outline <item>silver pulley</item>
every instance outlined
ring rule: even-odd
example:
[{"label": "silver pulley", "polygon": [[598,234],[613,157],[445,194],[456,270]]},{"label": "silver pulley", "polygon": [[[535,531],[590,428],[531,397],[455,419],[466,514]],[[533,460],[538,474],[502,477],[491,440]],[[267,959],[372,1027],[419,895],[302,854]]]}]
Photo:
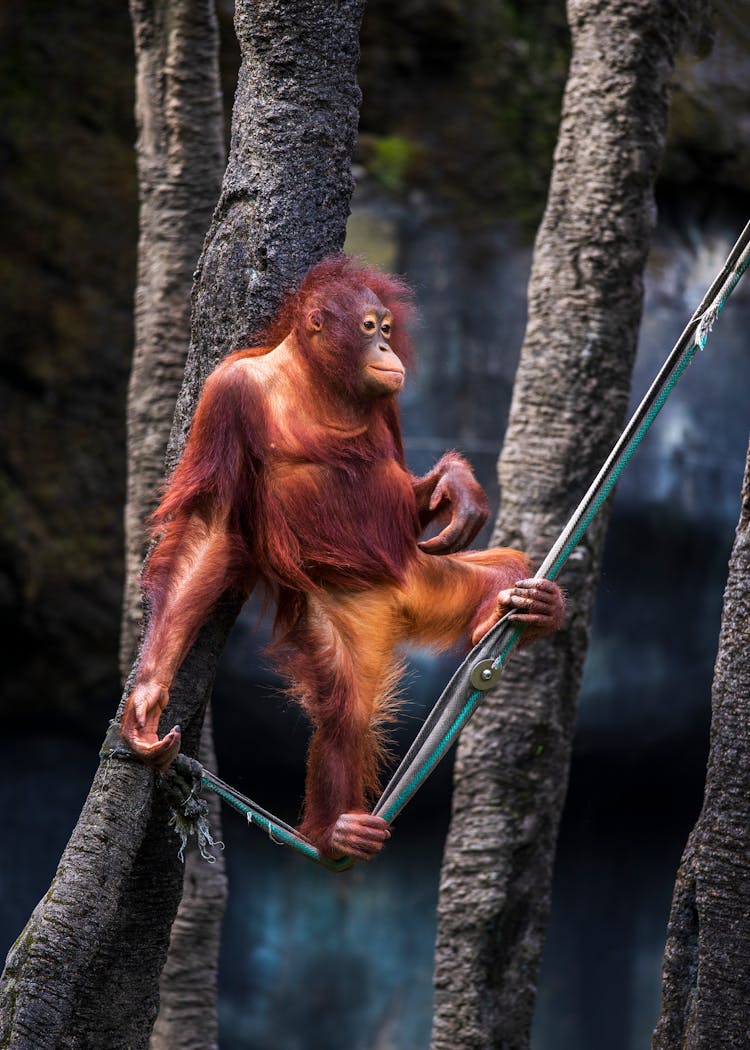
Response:
[{"label": "silver pulley", "polygon": [[492,687],[499,679],[502,670],[502,666],[496,667],[492,659],[485,659],[477,663],[472,670],[470,676],[470,683],[477,689],[481,691],[486,691]]}]

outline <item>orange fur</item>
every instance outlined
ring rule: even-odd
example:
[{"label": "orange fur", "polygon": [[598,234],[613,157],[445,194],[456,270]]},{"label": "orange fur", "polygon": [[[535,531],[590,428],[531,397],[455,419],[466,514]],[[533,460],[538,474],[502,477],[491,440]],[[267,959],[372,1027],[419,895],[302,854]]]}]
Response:
[{"label": "orange fur", "polygon": [[[329,260],[308,274],[298,295],[289,300],[270,339],[281,343],[234,353],[208,378],[183,456],[166,487],[153,521],[158,542],[143,575],[151,614],[135,688],[125,710],[122,732],[131,747],[158,768],[166,768],[179,747],[179,733],[173,730],[162,748],[156,726],[175,674],[213,605],[228,587],[246,595],[260,578],[277,599],[277,662],[290,681],[290,692],[304,705],[315,729],[309,752],[303,830],[324,852],[331,849],[333,826],[341,814],[365,809],[377,791],[387,725],[393,716],[401,670],[400,645],[410,643],[441,649],[465,641],[498,610],[498,594],[529,573],[524,555],[507,549],[436,556],[422,553],[416,543],[429,520],[451,521],[453,493],[481,524],[487,503],[466,462],[451,452],[423,479],[413,477],[405,466],[395,394],[363,393],[362,305],[374,292],[394,319],[391,349],[409,357],[409,341],[397,322],[407,314],[407,289],[398,281],[340,260]],[[327,343],[306,333],[305,317],[322,318]],[[451,482],[431,506],[437,487],[450,475]]]},{"label": "orange fur", "polygon": [[316,729],[309,753],[303,833],[323,845],[333,823],[341,813],[370,807],[379,790],[379,772],[385,752],[387,725],[392,721],[403,666],[398,646],[409,643],[441,650],[468,641],[475,627],[497,606],[497,594],[528,574],[528,562],[520,552],[503,548],[463,553],[439,558],[420,553],[416,548],[401,583],[389,582],[355,594],[332,589],[308,598],[303,616],[288,642],[283,666],[292,683],[291,692],[303,701]]}]

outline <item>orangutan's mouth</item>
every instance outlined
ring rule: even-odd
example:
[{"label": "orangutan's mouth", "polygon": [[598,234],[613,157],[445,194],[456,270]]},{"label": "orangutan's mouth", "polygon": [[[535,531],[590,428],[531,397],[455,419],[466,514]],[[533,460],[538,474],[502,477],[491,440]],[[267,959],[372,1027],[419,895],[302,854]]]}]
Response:
[{"label": "orangutan's mouth", "polygon": [[403,381],[404,375],[404,371],[399,369],[390,369],[377,366],[370,366],[370,371],[385,376],[390,376],[397,377],[399,381]]}]

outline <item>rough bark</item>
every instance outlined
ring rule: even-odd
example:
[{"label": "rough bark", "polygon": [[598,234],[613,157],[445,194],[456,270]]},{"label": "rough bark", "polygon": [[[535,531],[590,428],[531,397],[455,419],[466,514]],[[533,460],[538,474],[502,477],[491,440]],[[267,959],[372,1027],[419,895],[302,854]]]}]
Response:
[{"label": "rough bark", "polygon": [[[319,0],[237,0],[235,22],[243,57],[235,106],[230,156],[219,200],[196,275],[190,353],[169,455],[170,463],[178,456],[201,385],[216,361],[268,321],[283,293],[315,259],[342,248],[352,187],[351,165],[360,97],[355,75],[363,0],[343,0],[335,6]],[[105,1046],[110,1050],[146,1048],[158,1005],[158,980],[180,895],[182,874],[174,837],[167,829],[167,808],[152,773],[133,761],[103,761],[51,886],[10,953],[0,985],[0,1046],[17,1050],[65,1050]],[[175,682],[166,721],[182,725],[184,749],[193,756],[198,748],[202,717],[220,652],[237,609],[225,603],[205,626]]]},{"label": "rough bark", "polygon": [[661,1014],[654,1034],[653,1050],[744,1050],[750,1043],[750,1024],[747,1005],[750,1000],[750,805],[747,788],[750,769],[750,446],[742,492],[741,512],[731,555],[712,693],[712,728],[704,804],[688,842],[677,874],[663,966]]},{"label": "rough bark", "polygon": [[[149,1044],[150,1050],[219,1050],[217,1009],[218,968],[221,926],[227,898],[227,878],[221,849],[214,850],[215,863],[207,863],[192,840],[186,848],[184,879],[182,896],[171,932],[167,959],[160,976],[159,1010]],[[200,749],[200,762],[210,769],[217,769],[209,707],[204,721]],[[207,793],[211,831],[215,840],[219,839],[221,823],[220,801],[216,795]]]},{"label": "rough bark", "polygon": [[[624,422],[642,305],[642,276],[655,219],[653,186],[665,139],[670,77],[685,8],[676,0],[572,0],[567,4],[573,49],[546,211],[537,237],[529,289],[529,317],[499,469],[502,505],[493,541],[523,548],[540,561],[616,439]],[[452,819],[442,869],[435,976],[436,1002],[432,1049],[527,1048],[548,909],[554,851],[567,780],[576,703],[605,529],[605,517],[601,515],[572,559],[562,581],[569,593],[568,628],[554,639],[519,652],[462,737],[457,756]]]},{"label": "rough bark", "polygon": [[136,653],[142,618],[139,575],[145,552],[145,521],[155,505],[176,403],[184,372],[190,332],[190,290],[199,255],[220,190],[225,161],[222,106],[218,65],[218,30],[212,0],[130,0],[135,45],[137,150],[140,207],[137,285],[135,299],[135,342],[128,394],[128,476],[126,512],[126,586],[121,632],[121,669],[125,677]]},{"label": "rough bark", "polygon": [[[225,163],[222,102],[219,75],[219,34],[213,0],[130,0],[136,59],[136,122],[140,206],[137,285],[135,299],[135,343],[128,395],[128,480],[125,516],[126,575],[121,632],[121,670],[125,678],[137,651],[142,616],[139,577],[146,546],[146,520],[156,504],[176,402],[182,380],[189,341],[191,282],[219,191]],[[172,930],[168,957],[160,978],[159,1013],[151,1040],[151,1050],[211,1050],[219,1045],[216,1000],[220,931],[227,893],[224,859],[219,850],[214,864],[205,863],[193,841],[186,848],[184,890]],[[215,768],[210,709],[203,724],[200,758],[209,768]],[[207,798],[213,837],[220,838],[220,802],[215,795]]]}]

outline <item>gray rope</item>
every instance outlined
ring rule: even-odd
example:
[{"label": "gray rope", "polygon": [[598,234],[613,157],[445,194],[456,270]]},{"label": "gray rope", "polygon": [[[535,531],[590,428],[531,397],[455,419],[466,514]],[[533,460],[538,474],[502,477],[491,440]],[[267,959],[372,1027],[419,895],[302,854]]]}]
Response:
[{"label": "gray rope", "polygon": [[[184,852],[190,838],[194,836],[202,858],[211,864],[216,862],[212,849],[224,850],[224,843],[214,839],[210,829],[208,803],[199,794],[202,784],[203,769],[199,762],[183,754],[179,754],[170,769],[165,774],[156,774],[156,786],[164,795],[169,805],[169,825],[174,828],[179,840],[178,856],[184,863]],[[142,766],[142,760],[122,742],[119,722],[112,720],[109,725],[99,755],[101,761],[105,762],[114,759],[134,762]]]},{"label": "gray rope", "polygon": [[184,863],[184,852],[190,838],[195,837],[197,846],[202,858],[209,863],[216,863],[216,858],[212,849],[224,850],[224,843],[214,839],[209,826],[209,811],[207,801],[200,796],[203,770],[199,762],[184,755],[179,754],[169,772],[161,777],[161,787],[170,805],[170,814],[169,823],[174,829],[180,841],[178,856]]}]

